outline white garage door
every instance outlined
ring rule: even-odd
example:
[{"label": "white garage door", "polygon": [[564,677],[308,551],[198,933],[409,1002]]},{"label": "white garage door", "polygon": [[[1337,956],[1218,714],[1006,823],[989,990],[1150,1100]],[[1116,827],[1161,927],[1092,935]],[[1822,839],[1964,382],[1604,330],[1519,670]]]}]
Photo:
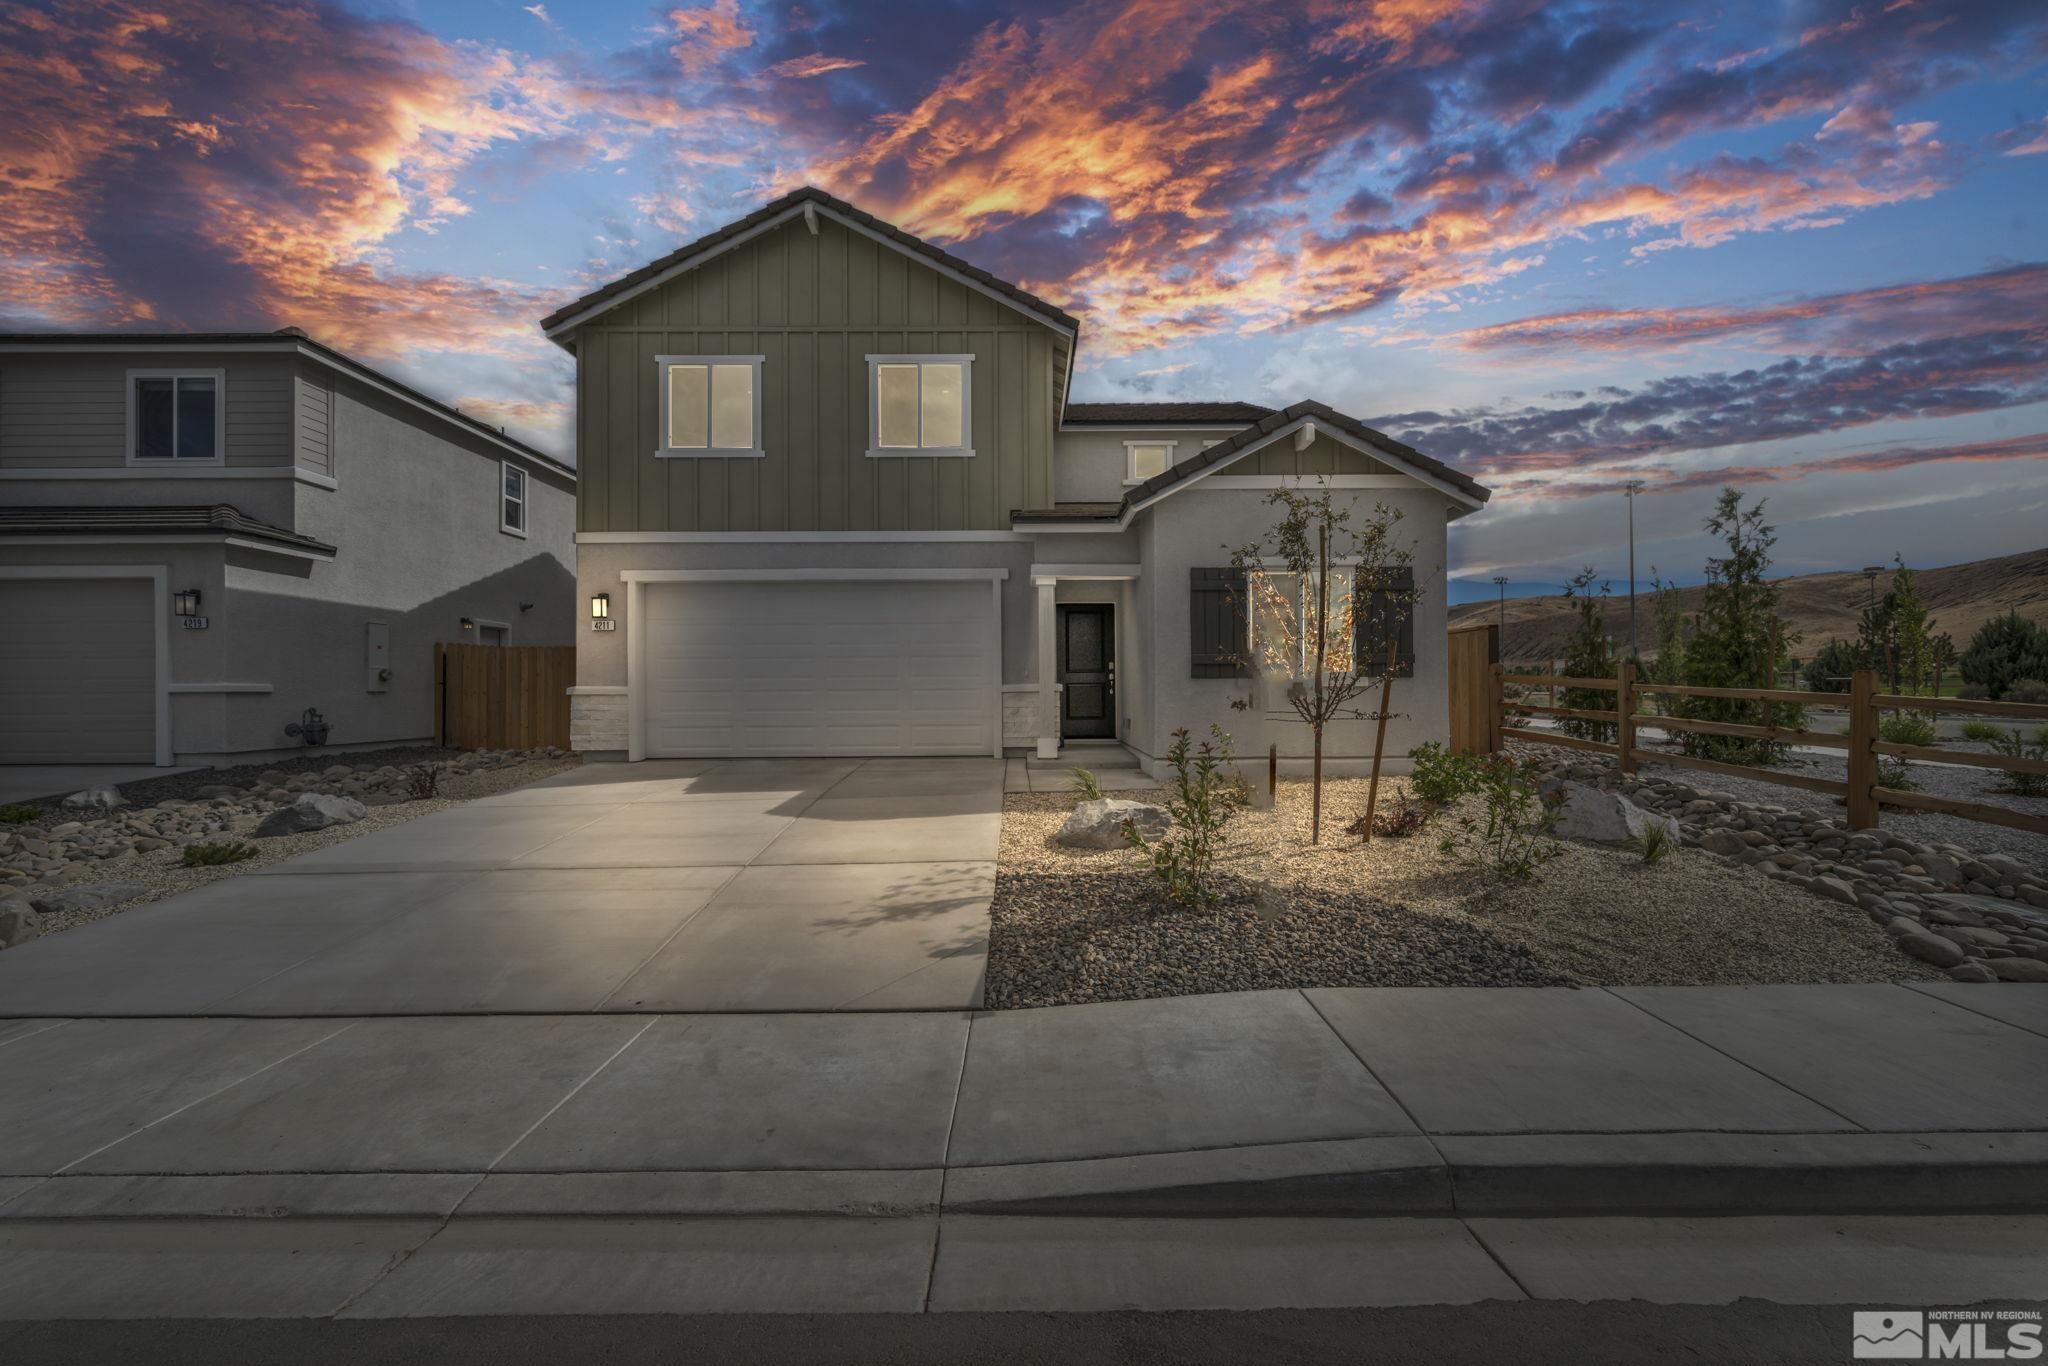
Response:
[{"label": "white garage door", "polygon": [[997,634],[993,596],[988,581],[649,582],[641,592],[645,754],[651,756],[959,755],[992,753],[996,742]]},{"label": "white garage door", "polygon": [[0,633],[0,763],[154,762],[156,755],[156,680],[154,588],[146,579],[18,579],[0,579]]}]

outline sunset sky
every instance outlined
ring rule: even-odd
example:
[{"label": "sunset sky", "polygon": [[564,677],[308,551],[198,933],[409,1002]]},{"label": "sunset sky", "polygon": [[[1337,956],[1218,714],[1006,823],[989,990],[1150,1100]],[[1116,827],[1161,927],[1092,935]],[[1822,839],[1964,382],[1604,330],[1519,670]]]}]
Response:
[{"label": "sunset sky", "polygon": [[2040,0],[1806,0],[1785,4],[1106,1],[1042,4],[719,0],[700,6],[483,0],[381,4],[0,0],[0,328],[269,328],[291,323],[569,458],[570,360],[534,326],[551,309],[800,183],[815,183],[1069,309],[1084,320],[1075,398],[1322,399],[1488,482],[1494,505],[1454,527],[1453,572],[1553,584],[1582,563],[1625,574],[1622,480],[1639,476],[1638,563],[1691,582],[1706,551],[1698,523],[1724,482],[1768,495],[1787,573],[1906,559],[1935,565],[2048,545],[2048,6]]}]

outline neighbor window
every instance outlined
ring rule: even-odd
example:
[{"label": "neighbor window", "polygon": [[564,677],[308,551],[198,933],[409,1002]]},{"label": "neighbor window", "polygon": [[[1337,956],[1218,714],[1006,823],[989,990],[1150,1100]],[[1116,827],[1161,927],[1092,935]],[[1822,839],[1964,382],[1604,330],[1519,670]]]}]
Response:
[{"label": "neighbor window", "polygon": [[870,456],[970,456],[972,355],[900,356],[870,355]]},{"label": "neighbor window", "polygon": [[501,530],[523,536],[527,533],[526,472],[520,467],[508,461],[501,463],[502,478],[501,491]]},{"label": "neighbor window", "polygon": [[221,371],[187,372],[130,372],[130,460],[135,463],[165,461],[219,461],[223,459],[222,400],[225,380]]},{"label": "neighbor window", "polygon": [[1126,484],[1137,484],[1165,472],[1172,466],[1176,442],[1126,441],[1127,463]]},{"label": "neighbor window", "polygon": [[762,401],[761,356],[660,356],[660,415],[662,444],[656,455],[670,457],[759,457],[763,455],[761,431]]}]

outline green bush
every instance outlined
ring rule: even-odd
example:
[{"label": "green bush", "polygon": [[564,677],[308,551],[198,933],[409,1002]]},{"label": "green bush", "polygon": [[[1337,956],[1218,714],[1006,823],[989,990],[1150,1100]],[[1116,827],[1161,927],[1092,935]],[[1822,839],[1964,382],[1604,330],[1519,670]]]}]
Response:
[{"label": "green bush", "polygon": [[1937,725],[1930,713],[1917,711],[1897,711],[1882,717],[1879,726],[1880,738],[1889,743],[1922,746],[1933,746],[1940,736]]},{"label": "green bush", "polygon": [[2029,704],[2048,704],[2048,682],[2040,678],[2027,677],[2016,680],[2006,689],[2004,700]]},{"label": "green bush", "polygon": [[1982,689],[1984,697],[2003,699],[2018,681],[2048,679],[2048,630],[2012,612],[1985,622],[1975,633],[1961,658],[1959,670],[1966,683]]},{"label": "green bush", "polygon": [[1189,731],[1184,727],[1175,730],[1166,757],[1174,772],[1165,785],[1165,807],[1175,823],[1157,843],[1147,846],[1131,822],[1124,826],[1125,839],[1147,854],[1170,899],[1195,908],[1211,906],[1220,899],[1214,880],[1214,864],[1228,822],[1245,806],[1246,788],[1235,774],[1230,736],[1212,723],[1211,738],[1191,748]]},{"label": "green bush", "polygon": [[1910,776],[1910,766],[1903,757],[1880,755],[1877,761],[1879,785],[1901,791],[1917,791],[1920,785]]},{"label": "green bush", "polygon": [[1863,664],[1863,657],[1854,645],[1845,640],[1833,639],[1822,645],[1804,667],[1801,676],[1807,689],[1814,692],[1845,693],[1849,690],[1849,675]]},{"label": "green bush", "polygon": [[181,860],[182,866],[189,867],[217,866],[238,862],[254,857],[258,851],[253,845],[239,841],[197,843],[184,847]]},{"label": "green bush", "polygon": [[1968,721],[1961,726],[1961,734],[1964,739],[1977,743],[1994,743],[2003,732],[2003,728],[1989,722],[1981,721]]},{"label": "green bush", "polygon": [[1559,806],[1538,795],[1538,760],[1518,761],[1507,755],[1491,755],[1479,761],[1476,769],[1477,794],[1483,799],[1484,821],[1474,816],[1464,816],[1440,844],[1443,850],[1487,869],[1506,882],[1531,881],[1540,867],[1564,852],[1551,833],[1559,816]]},{"label": "green bush", "polygon": [[1413,765],[1409,783],[1410,791],[1422,801],[1436,807],[1447,806],[1479,789],[1479,761],[1472,756],[1450,752],[1441,742],[1429,741],[1408,752]]},{"label": "green bush", "polygon": [[1660,819],[1647,824],[1640,835],[1632,836],[1623,844],[1626,849],[1639,855],[1643,863],[1654,866],[1671,852],[1673,845],[1670,826]]},{"label": "green bush", "polygon": [[1083,800],[1101,800],[1106,795],[1095,775],[1087,769],[1077,767],[1072,772],[1070,778],[1070,790]]},{"label": "green bush", "polygon": [[38,820],[41,814],[40,808],[31,804],[0,804],[0,823],[11,824],[19,824]]},{"label": "green bush", "polygon": [[[1990,743],[1996,752],[2010,758],[2048,761],[2048,728],[2043,728],[2030,739],[2015,732],[2003,732]],[[2010,772],[2004,774],[2005,786],[1998,790],[2011,794],[2030,797],[2048,796],[2048,774]]]}]

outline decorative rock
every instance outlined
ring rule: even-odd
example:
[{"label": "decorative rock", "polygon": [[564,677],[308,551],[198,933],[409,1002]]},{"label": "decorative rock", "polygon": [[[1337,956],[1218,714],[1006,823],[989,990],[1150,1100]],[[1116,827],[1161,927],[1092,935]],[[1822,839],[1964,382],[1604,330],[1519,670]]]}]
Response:
[{"label": "decorative rock", "polygon": [[1547,781],[1540,787],[1546,800],[1554,800],[1553,793],[1562,792],[1563,798],[1552,833],[1558,837],[1598,843],[1621,843],[1641,836],[1651,824],[1664,825],[1674,845],[1680,842],[1681,828],[1678,822],[1670,817],[1651,812],[1615,793],[1605,792],[1579,783]]},{"label": "decorative rock", "polygon": [[2000,981],[2030,983],[2048,983],[2048,963],[2031,957],[2013,956],[1986,960],[1986,966]]},{"label": "decorative rock", "polygon": [[1122,828],[1126,821],[1132,822],[1141,837],[1148,843],[1158,840],[1171,828],[1172,820],[1164,808],[1128,799],[1104,798],[1079,803],[1054,838],[1056,842],[1070,847],[1108,849],[1128,847]]},{"label": "decorative rock", "polygon": [[1948,969],[1948,975],[1951,979],[1959,982],[1980,983],[1990,983],[1998,980],[1992,970],[1981,962],[1967,961]]},{"label": "decorative rock", "polygon": [[303,793],[287,806],[266,817],[252,833],[258,838],[279,836],[317,830],[362,819],[367,813],[366,805],[352,798],[322,793]]},{"label": "decorative rock", "polygon": [[99,909],[132,899],[148,890],[142,882],[110,881],[59,887],[30,897],[30,904],[35,910],[44,914],[55,914],[74,910]]},{"label": "decorative rock", "polygon": [[19,901],[0,902],[0,949],[11,947],[35,936],[37,929],[32,908]]},{"label": "decorative rock", "polygon": [[1815,878],[1812,884],[1812,890],[1818,894],[1848,905],[1857,905],[1856,893],[1847,883],[1838,878],[1829,876]]},{"label": "decorative rock", "polygon": [[108,785],[97,785],[71,794],[63,799],[62,805],[67,809],[109,812],[127,803],[116,788]]},{"label": "decorative rock", "polygon": [[1708,832],[1700,841],[1700,846],[1710,852],[1726,856],[1737,856],[1747,851],[1750,847],[1741,836],[1730,830],[1720,829]]},{"label": "decorative rock", "polygon": [[1949,940],[1930,933],[1916,932],[1900,936],[1895,942],[1900,949],[1909,955],[1939,967],[1950,968],[1964,963],[1968,956],[1960,946]]}]

